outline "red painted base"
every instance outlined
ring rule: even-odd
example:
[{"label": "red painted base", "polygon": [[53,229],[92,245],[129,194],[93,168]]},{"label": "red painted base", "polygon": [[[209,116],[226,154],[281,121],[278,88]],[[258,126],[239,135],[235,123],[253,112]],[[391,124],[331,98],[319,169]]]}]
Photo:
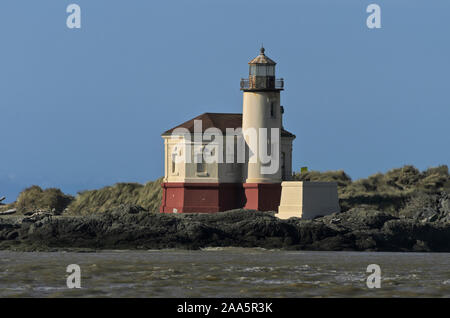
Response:
[{"label": "red painted base", "polygon": [[207,213],[223,211],[234,209],[242,206],[243,189],[241,183],[162,183],[163,193],[162,203],[160,207],[160,212],[165,213],[191,213],[196,212],[203,213]]},{"label": "red painted base", "polygon": [[244,208],[247,209],[251,209],[261,211],[277,211],[280,203],[281,195],[281,183],[244,183],[243,185],[246,201]]},{"label": "red painted base", "polygon": [[240,208],[251,209],[262,211],[277,211],[280,202],[281,192],[281,183],[272,184],[266,183],[263,184],[251,183],[162,183],[163,195],[160,212],[165,213],[208,213],[217,212]]}]

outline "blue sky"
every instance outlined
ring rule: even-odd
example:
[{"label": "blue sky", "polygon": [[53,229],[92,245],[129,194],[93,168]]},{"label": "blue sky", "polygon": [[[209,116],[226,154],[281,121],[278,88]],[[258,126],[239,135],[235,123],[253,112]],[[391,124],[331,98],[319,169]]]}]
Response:
[{"label": "blue sky", "polygon": [[[203,112],[242,112],[242,100],[238,81],[248,73],[248,61],[257,55],[262,42],[266,48],[266,54],[277,62],[277,76],[285,79],[285,90],[282,94],[282,104],[285,108],[284,126],[298,136],[294,143],[294,170],[306,165],[313,170],[345,170],[354,179],[411,163],[420,169],[449,163],[450,153],[450,80],[449,1],[402,0],[390,1],[339,0],[275,1],[234,1],[54,0],[1,0],[0,6],[0,193],[12,201],[23,188],[35,184],[45,187],[58,187],[70,193],[120,182],[147,182],[163,175],[163,146],[160,133]],[[72,31],[66,27],[66,7],[73,2],[81,6],[82,12],[82,29]],[[382,29],[371,30],[366,27],[366,7],[371,3],[380,4],[382,12]]]}]

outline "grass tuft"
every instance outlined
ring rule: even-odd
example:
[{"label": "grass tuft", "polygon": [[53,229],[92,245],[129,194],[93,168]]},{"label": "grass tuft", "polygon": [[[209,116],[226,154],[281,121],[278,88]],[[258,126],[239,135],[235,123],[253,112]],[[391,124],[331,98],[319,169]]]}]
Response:
[{"label": "grass tuft", "polygon": [[71,214],[77,214],[81,215],[90,214],[96,212],[105,212],[122,204],[130,204],[140,206],[149,211],[157,212],[162,199],[162,187],[161,189],[162,178],[155,181],[149,182],[144,185],[137,183],[118,183],[112,186],[108,186],[98,190],[83,191],[78,194],[73,202],[69,206],[67,211]]}]

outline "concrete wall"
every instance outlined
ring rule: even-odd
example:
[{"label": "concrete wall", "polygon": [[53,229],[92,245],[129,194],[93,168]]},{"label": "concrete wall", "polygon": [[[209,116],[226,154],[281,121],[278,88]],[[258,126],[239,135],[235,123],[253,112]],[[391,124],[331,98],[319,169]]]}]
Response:
[{"label": "concrete wall", "polygon": [[282,188],[280,205],[276,216],[282,219],[286,219],[292,217],[298,217],[306,219],[312,219],[319,216],[323,216],[338,212],[340,212],[337,189],[337,183],[333,182],[306,182],[288,181],[286,182],[282,182]]}]

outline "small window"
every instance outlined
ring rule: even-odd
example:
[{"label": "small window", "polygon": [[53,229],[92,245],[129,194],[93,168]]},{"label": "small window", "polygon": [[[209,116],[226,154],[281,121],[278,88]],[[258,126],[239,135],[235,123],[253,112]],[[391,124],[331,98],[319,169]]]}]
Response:
[{"label": "small window", "polygon": [[202,161],[202,163],[197,163],[197,173],[204,173],[205,171],[205,165]]},{"label": "small window", "polygon": [[176,154],[174,153],[172,154],[171,167],[171,171],[174,175],[176,168]]},{"label": "small window", "polygon": [[275,106],[273,102],[271,104],[270,112],[271,118],[275,118]]},{"label": "small window", "polygon": [[206,169],[205,163],[203,162],[203,158],[202,154],[197,154],[196,167],[196,172],[199,173],[204,173]]}]

